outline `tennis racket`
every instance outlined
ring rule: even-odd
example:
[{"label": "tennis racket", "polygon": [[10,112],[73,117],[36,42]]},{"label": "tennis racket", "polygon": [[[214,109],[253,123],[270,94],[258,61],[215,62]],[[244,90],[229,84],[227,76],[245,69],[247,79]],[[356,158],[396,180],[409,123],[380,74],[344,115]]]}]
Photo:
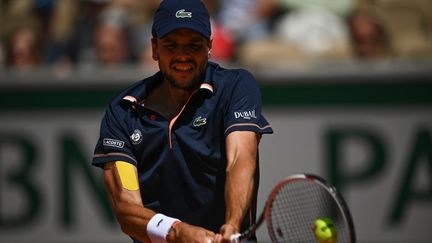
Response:
[{"label": "tennis racket", "polygon": [[320,177],[312,174],[296,174],[286,178],[275,186],[271,192],[266,202],[264,210],[254,225],[242,233],[233,235],[230,242],[238,243],[250,237],[265,220],[269,235],[273,243],[290,242],[356,243],[354,226],[350,212],[343,198],[333,186]]}]

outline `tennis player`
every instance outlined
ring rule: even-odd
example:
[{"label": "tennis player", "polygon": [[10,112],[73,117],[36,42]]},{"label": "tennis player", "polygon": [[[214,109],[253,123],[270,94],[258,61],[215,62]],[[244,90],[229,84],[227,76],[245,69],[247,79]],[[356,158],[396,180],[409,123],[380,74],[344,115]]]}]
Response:
[{"label": "tennis player", "polygon": [[155,13],[153,21],[152,56],[158,64],[161,71],[136,83],[122,92],[109,103],[100,127],[100,137],[95,149],[93,164],[104,169],[104,178],[115,214],[122,230],[136,242],[229,242],[230,236],[245,229],[255,221],[257,192],[259,179],[258,146],[262,134],[274,132],[261,113],[261,97],[258,83],[250,73],[241,69],[225,69],[209,60],[212,44],[209,14],[204,4],[199,0],[163,0]]}]

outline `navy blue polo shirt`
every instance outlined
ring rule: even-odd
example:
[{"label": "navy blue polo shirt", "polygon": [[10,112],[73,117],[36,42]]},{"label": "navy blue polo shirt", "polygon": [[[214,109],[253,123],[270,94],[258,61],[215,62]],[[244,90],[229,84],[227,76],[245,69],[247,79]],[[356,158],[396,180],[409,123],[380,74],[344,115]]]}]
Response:
[{"label": "navy blue polo shirt", "polygon": [[[253,131],[260,134],[273,132],[271,127],[261,113],[261,97],[258,83],[250,73],[241,69],[226,69],[209,61],[202,86],[193,94],[179,114],[170,121],[153,110],[146,108],[145,99],[152,88],[161,83],[164,78],[160,72],[133,85],[121,93],[110,102],[100,127],[100,136],[95,149],[93,165],[100,166],[108,162],[119,161],[129,162],[137,167],[141,194],[145,207],[195,225],[201,226],[213,231],[218,232],[225,219],[224,187],[225,183],[226,156],[225,139],[228,134],[234,131]],[[257,188],[259,174],[257,170],[253,207],[242,224],[243,229],[255,221]]]}]

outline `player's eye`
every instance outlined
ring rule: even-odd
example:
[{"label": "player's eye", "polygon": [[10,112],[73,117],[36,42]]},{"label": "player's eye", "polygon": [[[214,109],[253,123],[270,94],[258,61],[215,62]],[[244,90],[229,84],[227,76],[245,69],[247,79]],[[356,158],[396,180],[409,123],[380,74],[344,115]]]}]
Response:
[{"label": "player's eye", "polygon": [[165,42],[167,43],[163,43],[162,46],[167,49],[171,50],[175,48],[176,48],[177,45],[173,42]]},{"label": "player's eye", "polygon": [[203,45],[199,44],[193,43],[195,44],[190,44],[189,46],[191,49],[196,51],[201,49],[203,47],[201,46]]}]

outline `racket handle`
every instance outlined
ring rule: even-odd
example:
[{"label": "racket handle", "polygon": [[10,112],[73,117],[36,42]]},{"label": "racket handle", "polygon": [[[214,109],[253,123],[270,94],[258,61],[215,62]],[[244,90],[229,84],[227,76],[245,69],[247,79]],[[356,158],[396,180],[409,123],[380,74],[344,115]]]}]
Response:
[{"label": "racket handle", "polygon": [[235,234],[233,234],[230,239],[231,239],[231,243],[240,243],[240,238],[241,234],[239,233]]}]

